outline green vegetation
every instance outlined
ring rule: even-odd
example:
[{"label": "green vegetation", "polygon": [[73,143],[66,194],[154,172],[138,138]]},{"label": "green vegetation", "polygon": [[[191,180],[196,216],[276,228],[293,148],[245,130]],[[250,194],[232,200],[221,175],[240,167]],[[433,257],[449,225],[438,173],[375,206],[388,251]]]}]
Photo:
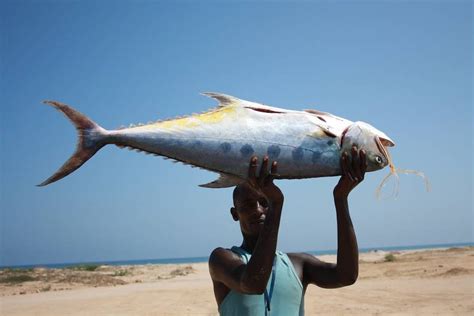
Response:
[{"label": "green vegetation", "polygon": [[129,271],[127,270],[121,270],[117,271],[114,271],[113,277],[114,276],[125,276],[129,274]]},{"label": "green vegetation", "polygon": [[37,279],[33,277],[25,274],[20,274],[18,275],[14,274],[16,275],[12,275],[0,278],[0,283],[15,284],[31,281],[35,281]]},{"label": "green vegetation", "polygon": [[96,269],[100,267],[100,265],[94,264],[80,264],[82,265],[78,265],[67,267],[67,269],[69,269],[81,271],[93,271],[98,270]]},{"label": "green vegetation", "polygon": [[7,273],[24,273],[33,272],[33,268],[2,268],[0,271]]},{"label": "green vegetation", "polygon": [[396,257],[391,253],[386,255],[385,256],[385,262],[392,262],[396,261]]},{"label": "green vegetation", "polygon": [[183,267],[180,267],[171,271],[170,274],[172,276],[184,276],[193,272],[195,270],[191,267],[193,266],[187,266]]}]

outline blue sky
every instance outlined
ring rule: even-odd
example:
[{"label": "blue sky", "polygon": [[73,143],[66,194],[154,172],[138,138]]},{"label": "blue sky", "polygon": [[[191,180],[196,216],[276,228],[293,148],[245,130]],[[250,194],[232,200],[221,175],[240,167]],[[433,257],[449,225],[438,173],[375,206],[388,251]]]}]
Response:
[{"label": "blue sky", "polygon": [[[231,189],[211,190],[197,187],[216,178],[212,173],[110,146],[103,149],[76,172],[61,181],[43,188],[35,186],[53,173],[73,152],[76,141],[75,130],[62,115],[40,103],[47,98],[72,105],[107,129],[202,111],[215,106],[215,102],[198,94],[203,91],[217,91],[283,108],[323,110],[349,119],[367,121],[388,135],[398,144],[391,151],[395,164],[401,168],[421,170],[431,179],[432,191],[426,194],[420,178],[401,175],[399,198],[379,201],[374,198],[374,191],[388,170],[368,174],[364,183],[351,194],[349,204],[360,247],[373,247],[473,241],[472,180],[473,176],[472,81],[472,3],[467,1],[260,2],[204,2],[128,1],[99,3],[72,1],[1,1],[1,84],[0,265],[204,256],[217,246],[229,247],[241,242],[239,227],[230,217]],[[338,178],[278,181],[286,197],[278,247],[285,251],[336,249],[336,225],[331,192]]]}]

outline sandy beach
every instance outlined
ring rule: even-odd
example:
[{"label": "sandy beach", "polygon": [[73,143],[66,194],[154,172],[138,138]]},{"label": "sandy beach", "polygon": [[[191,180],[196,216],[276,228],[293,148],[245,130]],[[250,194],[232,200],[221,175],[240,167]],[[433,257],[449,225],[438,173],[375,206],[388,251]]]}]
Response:
[{"label": "sandy beach", "polygon": [[[25,270],[14,270],[4,269],[0,271],[0,315],[218,315],[206,262],[194,264],[147,265],[135,266],[81,266],[65,269],[50,269],[40,268]],[[339,289],[325,289],[310,285],[305,297],[305,315],[336,315],[399,314],[422,315],[436,314],[443,315],[465,315],[474,313],[474,247],[431,249],[416,251],[387,252],[379,251],[361,254],[359,280],[352,286]],[[335,256],[318,256],[321,260],[335,262]]]}]

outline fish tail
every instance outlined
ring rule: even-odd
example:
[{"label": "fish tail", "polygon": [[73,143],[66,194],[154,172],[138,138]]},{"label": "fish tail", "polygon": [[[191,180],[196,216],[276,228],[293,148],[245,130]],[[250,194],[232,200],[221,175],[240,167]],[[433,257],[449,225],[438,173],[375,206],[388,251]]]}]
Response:
[{"label": "fish tail", "polygon": [[36,186],[45,186],[61,179],[73,172],[80,167],[96,153],[100,149],[107,144],[107,131],[81,113],[66,105],[55,101],[44,101],[44,103],[54,107],[65,115],[74,125],[78,133],[78,140],[76,149],[72,156],[65,162],[61,168],[56,171],[53,175]]}]

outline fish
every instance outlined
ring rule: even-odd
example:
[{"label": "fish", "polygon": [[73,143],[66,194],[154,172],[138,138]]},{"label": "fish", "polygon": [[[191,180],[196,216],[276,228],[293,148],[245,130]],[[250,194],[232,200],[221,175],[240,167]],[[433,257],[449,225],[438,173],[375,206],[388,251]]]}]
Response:
[{"label": "fish", "polygon": [[396,169],[387,148],[395,146],[394,141],[381,131],[369,124],[361,121],[354,122],[332,114],[316,110],[289,110],[240,99],[229,95],[207,91],[203,94],[218,101],[218,106],[202,113],[111,130],[106,130],[83,114],[65,104],[55,101],[43,101],[64,114],[74,125],[78,133],[78,142],[75,152],[54,174],[37,186],[45,186],[64,178],[79,168],[103,147],[110,144],[152,154],[217,173],[220,175],[216,180],[199,186],[207,188],[225,188],[235,186],[247,179],[249,161],[252,156],[268,156],[271,161],[278,161],[278,174],[273,176],[277,179],[299,179],[337,176],[342,174],[340,159],[344,151],[349,152],[354,145],[366,152],[368,172],[376,171],[390,165],[390,172],[379,187],[379,191],[391,175],[397,176],[397,172],[414,173],[424,177],[419,171]]}]

